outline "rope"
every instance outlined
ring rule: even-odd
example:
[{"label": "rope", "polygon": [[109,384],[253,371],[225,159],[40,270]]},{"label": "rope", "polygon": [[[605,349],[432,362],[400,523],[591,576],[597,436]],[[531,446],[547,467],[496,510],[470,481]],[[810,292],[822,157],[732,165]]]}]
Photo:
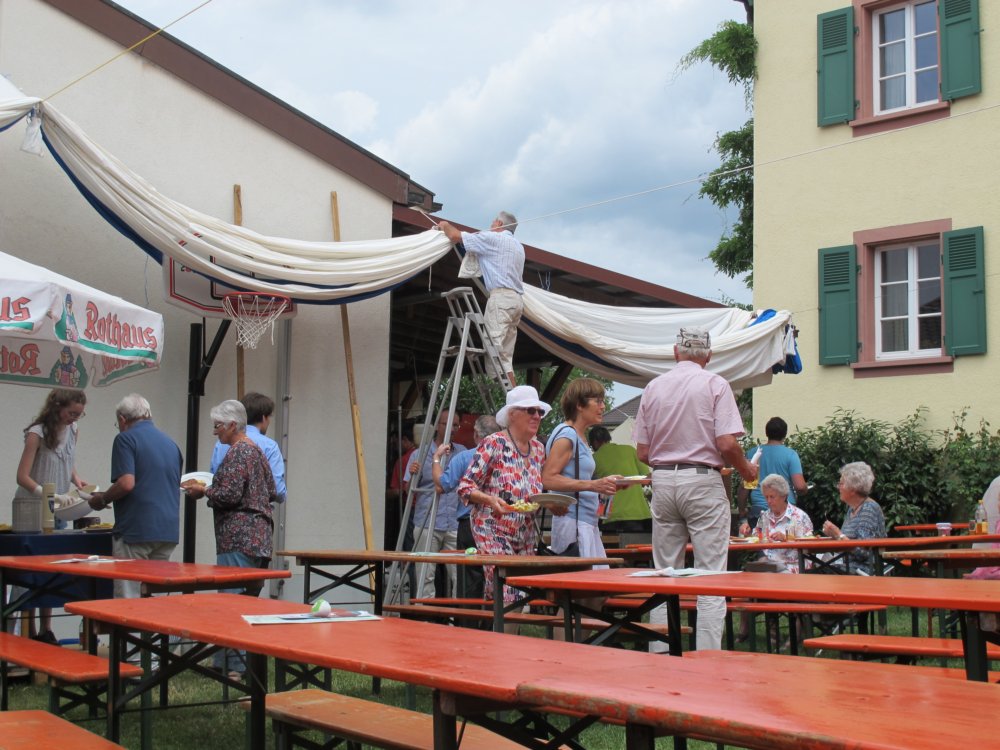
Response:
[{"label": "rope", "polygon": [[157,29],[127,48],[73,80],[61,88],[54,92],[43,98],[41,102],[46,102],[99,70],[115,61],[151,39],[170,27],[204,7],[214,0],[205,0],[202,3],[164,26]]}]

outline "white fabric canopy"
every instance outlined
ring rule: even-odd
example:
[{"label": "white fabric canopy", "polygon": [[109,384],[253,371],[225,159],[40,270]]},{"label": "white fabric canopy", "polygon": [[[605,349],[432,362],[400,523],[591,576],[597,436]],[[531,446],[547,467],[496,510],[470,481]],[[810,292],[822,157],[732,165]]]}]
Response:
[{"label": "white fabric canopy", "polygon": [[[47,146],[86,198],[110,222],[161,263],[164,255],[199,273],[238,289],[288,295],[302,303],[345,303],[391,290],[442,258],[452,246],[443,233],[435,229],[408,237],[348,242],[314,242],[266,236],[197,211],[163,195],[92,140],[51,104],[25,96],[0,76],[0,129],[8,127],[36,107],[39,115],[28,128],[40,126]],[[772,365],[783,362],[790,342],[785,338],[791,314],[784,312],[754,326],[750,312],[724,308],[694,309],[630,308],[595,305],[569,299],[525,284],[525,310],[520,329],[550,351],[579,367],[624,383],[641,386],[673,365],[672,344],[680,326],[705,326],[712,333],[713,357],[709,367],[739,388],[770,382]]]}]

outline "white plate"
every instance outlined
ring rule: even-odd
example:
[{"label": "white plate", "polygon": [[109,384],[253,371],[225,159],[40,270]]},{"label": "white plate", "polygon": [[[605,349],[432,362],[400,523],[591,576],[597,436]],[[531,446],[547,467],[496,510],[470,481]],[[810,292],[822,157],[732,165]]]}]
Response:
[{"label": "white plate", "polygon": [[82,488],[72,488],[67,494],[71,496],[77,496],[86,501],[90,500],[93,493],[100,491],[99,486],[91,484],[92,485],[86,485]]},{"label": "white plate", "polygon": [[213,474],[209,472],[199,471],[194,472],[190,472],[182,476],[180,480],[182,484],[190,480],[195,480],[203,483],[207,487],[212,486]]},{"label": "white plate", "polygon": [[80,497],[74,497],[70,495],[65,495],[61,497],[69,500],[70,504],[61,507],[54,510],[54,515],[61,520],[66,521],[72,521],[85,516],[89,514],[92,510],[88,502]]},{"label": "white plate", "polygon": [[542,493],[533,495],[529,499],[530,501],[536,503],[540,506],[548,509],[569,507],[577,502],[575,497],[559,493]]}]

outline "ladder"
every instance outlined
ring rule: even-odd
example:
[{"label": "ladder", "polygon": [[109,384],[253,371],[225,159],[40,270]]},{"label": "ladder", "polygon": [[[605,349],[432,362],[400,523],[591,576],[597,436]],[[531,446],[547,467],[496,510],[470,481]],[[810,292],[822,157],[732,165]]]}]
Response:
[{"label": "ladder", "polygon": [[[512,388],[495,346],[487,332],[479,303],[471,287],[458,287],[441,294],[448,304],[449,315],[416,456],[414,462],[421,468],[409,485],[396,544],[396,551],[403,550],[416,494],[433,493],[426,528],[414,528],[413,551],[430,552],[439,496],[433,484],[418,487],[425,461],[430,449],[441,413],[445,410],[454,415],[457,407],[460,381],[465,373],[471,376],[484,405],[493,414],[496,410],[487,382],[492,381],[502,386],[505,393]],[[405,603],[410,563],[393,562],[386,580],[385,603]],[[427,563],[420,563],[416,572],[417,587],[421,585]],[[452,422],[448,420],[442,440],[450,444]]]}]

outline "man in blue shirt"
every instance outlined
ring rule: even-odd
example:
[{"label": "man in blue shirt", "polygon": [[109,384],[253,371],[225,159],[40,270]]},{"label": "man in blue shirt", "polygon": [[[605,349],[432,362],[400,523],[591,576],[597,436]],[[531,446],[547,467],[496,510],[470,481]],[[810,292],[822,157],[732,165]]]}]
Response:
[{"label": "man in blue shirt", "polygon": [[[766,423],[765,430],[768,442],[760,447],[761,453],[759,460],[759,477],[765,477],[771,474],[777,474],[787,481],[791,489],[788,496],[789,505],[797,505],[797,496],[803,496],[808,490],[800,459],[797,452],[783,444],[788,432],[788,425],[781,417],[773,417]],[[741,534],[749,533],[749,529],[753,528],[761,513],[768,509],[767,503],[759,486],[749,491],[741,486],[737,494],[738,515]],[[750,459],[758,448],[751,448],[746,455]],[[749,517],[747,507],[748,496],[750,501]]]},{"label": "man in blue shirt", "polygon": [[[437,491],[442,494],[454,492],[473,459],[477,448],[466,449],[457,453],[448,460],[444,458],[452,451],[449,445],[441,445],[435,450],[432,467],[434,480]],[[457,540],[457,549],[475,548],[470,519],[471,506],[461,502],[457,514],[458,525]],[[461,566],[464,576],[464,596],[471,598],[484,598],[484,582],[482,568]],[[493,415],[482,415],[476,420],[473,430],[477,446],[486,437],[502,429]]]},{"label": "man in blue shirt", "polygon": [[[275,481],[277,498],[277,503],[283,503],[286,499],[285,464],[278,443],[266,435],[274,409],[274,401],[261,393],[249,392],[240,400],[247,412],[247,420],[246,435],[261,449],[268,461]],[[210,467],[210,471],[214,474],[228,451],[229,446],[218,441],[213,450]]]},{"label": "man in blue shirt", "polygon": [[[113,555],[118,558],[168,560],[179,539],[180,478],[183,459],[180,449],[172,439],[152,423],[149,401],[137,394],[131,394],[123,399],[115,409],[119,432],[113,443],[111,472],[112,484],[104,493],[93,493],[89,505],[99,511],[114,503],[115,523],[112,531]],[[141,595],[139,582],[115,581],[115,596],[121,598],[137,598]]]}]

